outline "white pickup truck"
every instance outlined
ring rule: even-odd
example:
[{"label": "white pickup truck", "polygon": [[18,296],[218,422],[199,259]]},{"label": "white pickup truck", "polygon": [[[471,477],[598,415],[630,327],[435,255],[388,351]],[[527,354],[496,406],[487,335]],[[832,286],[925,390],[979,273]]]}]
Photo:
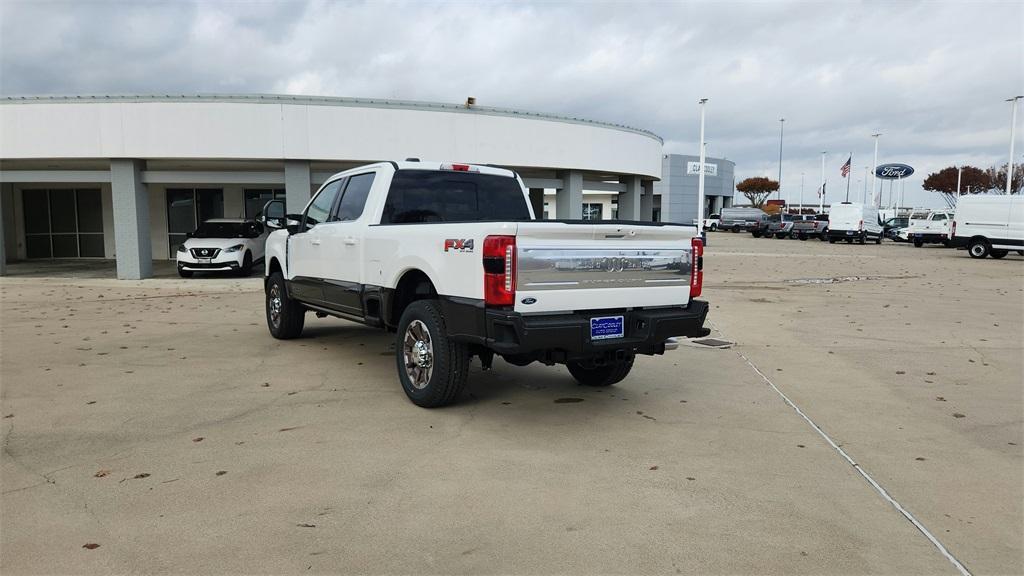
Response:
[{"label": "white pickup truck", "polygon": [[707,303],[696,299],[702,288],[702,244],[693,226],[641,222],[535,221],[525,187],[516,172],[490,166],[409,161],[376,163],[333,175],[315,194],[301,214],[285,214],[281,199],[265,204],[263,222],[273,230],[266,243],[266,316],[270,333],[281,340],[300,336],[307,310],[396,331],[395,352],[399,379],[408,397],[418,406],[433,407],[453,403],[464,385],[472,355],[489,369],[495,353],[513,365],[565,363],[573,377],[584,385],[607,386],[622,380],[630,371],[636,354],[662,354],[676,336],[706,336]]}]

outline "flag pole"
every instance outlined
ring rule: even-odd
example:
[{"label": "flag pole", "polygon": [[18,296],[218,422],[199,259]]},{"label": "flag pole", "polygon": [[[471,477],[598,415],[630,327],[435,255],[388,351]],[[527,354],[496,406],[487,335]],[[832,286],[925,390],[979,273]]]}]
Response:
[{"label": "flag pole", "polygon": [[822,151],[821,174],[821,185],[819,197],[819,209],[818,214],[824,213],[823,206],[824,198],[826,190],[825,186],[826,182],[825,173],[825,162],[827,151]]},{"label": "flag pole", "polygon": [[846,200],[847,204],[849,201],[850,181],[852,178],[852,151],[850,154],[850,158],[847,163],[851,166],[849,171],[848,169],[846,179],[847,179]]}]

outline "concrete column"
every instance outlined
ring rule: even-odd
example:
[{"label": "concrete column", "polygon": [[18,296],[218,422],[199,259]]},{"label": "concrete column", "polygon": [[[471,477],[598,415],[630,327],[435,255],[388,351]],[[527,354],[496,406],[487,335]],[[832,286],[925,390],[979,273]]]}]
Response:
[{"label": "concrete column", "polygon": [[544,218],[544,188],[529,188],[529,199],[534,213],[535,219],[539,220]]},{"label": "concrete column", "polygon": [[618,193],[618,219],[623,220],[640,220],[641,199],[642,189],[641,178],[638,176],[624,176],[620,178],[620,183],[626,184],[626,191]]},{"label": "concrete column", "polygon": [[0,184],[0,277],[6,274],[6,261],[7,259],[5,243],[5,231],[4,227],[6,216],[5,216],[3,200],[8,194],[12,187],[11,183]]},{"label": "concrete column", "polygon": [[654,182],[650,180],[642,182],[643,194],[642,192],[640,203],[640,213],[637,220],[646,221],[653,221],[654,188],[653,190]]},{"label": "concrete column", "polygon": [[117,277],[121,279],[139,279],[152,277],[152,256],[148,190],[141,180],[143,165],[142,160],[126,159],[111,159],[111,184],[113,207]]},{"label": "concrete column", "polygon": [[577,220],[582,218],[582,209],[583,197],[582,193],[583,181],[583,175],[581,171],[571,170],[558,173],[563,183],[562,188],[556,190],[556,210],[558,219],[572,219]]},{"label": "concrete column", "polygon": [[300,213],[308,202],[312,194],[310,165],[308,161],[285,160],[285,179],[286,209],[287,213]]}]

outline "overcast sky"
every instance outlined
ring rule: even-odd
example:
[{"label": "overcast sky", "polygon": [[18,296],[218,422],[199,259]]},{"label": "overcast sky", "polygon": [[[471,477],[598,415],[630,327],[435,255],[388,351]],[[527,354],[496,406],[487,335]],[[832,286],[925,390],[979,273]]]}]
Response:
[{"label": "overcast sky", "polygon": [[[838,168],[853,152],[853,191],[871,160],[873,132],[881,132],[880,161],[906,162],[918,170],[907,189],[915,204],[942,204],[919,187],[924,176],[947,165],[969,163],[983,167],[1007,161],[1011,109],[1004,99],[1024,92],[1024,2],[878,2],[506,3],[272,2],[96,1],[61,2],[0,0],[0,91],[3,95],[252,92],[461,102],[472,94],[479,104],[565,114],[638,126],[663,136],[667,153],[698,153],[698,98],[708,97],[707,136],[709,154],[735,160],[737,178],[778,175],[779,117],[785,117],[783,195],[798,195],[801,172],[806,173],[805,197],[809,202],[819,184],[821,151],[828,150],[829,200],[845,192]],[[1018,119],[1017,161],[1024,159],[1024,108]]]}]

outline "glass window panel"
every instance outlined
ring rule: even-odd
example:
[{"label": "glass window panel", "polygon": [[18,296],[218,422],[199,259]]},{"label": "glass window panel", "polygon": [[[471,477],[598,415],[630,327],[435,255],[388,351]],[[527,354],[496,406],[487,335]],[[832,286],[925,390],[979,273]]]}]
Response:
[{"label": "glass window panel", "polygon": [[194,192],[190,189],[167,189],[166,194],[167,202],[168,230],[170,234],[183,234],[194,231],[196,224],[195,219]]},{"label": "glass window panel", "polygon": [[100,190],[96,189],[77,190],[78,222],[78,230],[80,233],[85,232],[91,232],[102,233],[103,229],[102,206]]},{"label": "glass window panel", "polygon": [[26,252],[27,258],[51,258],[50,235],[26,235]]},{"label": "glass window panel", "polygon": [[344,221],[358,219],[362,214],[368,195],[373,183],[375,174],[370,173],[368,174],[362,174],[350,177],[339,205],[336,219]]},{"label": "glass window panel", "polygon": [[52,234],[53,258],[74,258],[78,257],[78,248],[77,235],[73,234]]},{"label": "glass window panel", "polygon": [[105,256],[104,238],[104,234],[79,234],[79,253],[80,257],[94,257],[101,258]]},{"label": "glass window panel", "polygon": [[199,223],[210,219],[224,217],[224,203],[223,190],[219,189],[197,189]]},{"label": "glass window panel", "polygon": [[49,225],[48,195],[46,190],[23,190],[22,195],[24,216],[26,229],[26,233],[30,234],[35,233],[49,233]]},{"label": "glass window panel", "polygon": [[50,204],[51,230],[54,233],[75,233],[77,230],[75,206],[75,195],[74,190],[68,189],[58,189],[49,191]]},{"label": "glass window panel", "polygon": [[276,190],[254,190],[248,189],[244,191],[245,204],[244,211],[246,219],[254,219],[261,213],[264,205],[276,196]]},{"label": "glass window panel", "polygon": [[309,205],[306,216],[305,225],[308,228],[327,220],[329,214],[334,201],[345,179],[342,178],[327,185],[316,197],[313,202]]}]

